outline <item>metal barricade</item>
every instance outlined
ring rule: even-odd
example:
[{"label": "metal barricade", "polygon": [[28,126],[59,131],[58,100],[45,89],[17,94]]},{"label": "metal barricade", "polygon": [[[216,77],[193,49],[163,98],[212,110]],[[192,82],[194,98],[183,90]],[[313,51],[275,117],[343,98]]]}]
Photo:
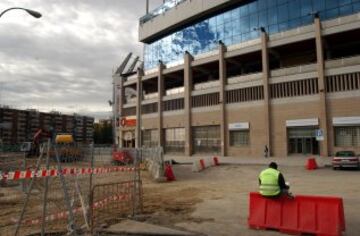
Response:
[{"label": "metal barricade", "polygon": [[[134,187],[130,194],[131,199],[137,199],[137,206],[142,204],[142,198],[133,196],[141,196],[140,159],[140,154],[135,150],[134,161],[125,165],[117,166],[112,163],[112,151],[110,147],[94,147],[90,145],[77,146],[77,150],[61,151],[68,147],[55,146],[51,145],[49,149],[44,145],[42,158],[36,157],[26,160],[27,165],[25,170],[20,166],[15,167],[6,172],[1,173],[1,181],[6,182],[13,181],[17,183],[26,179],[28,187],[25,192],[18,185],[0,189],[0,202],[2,209],[0,216],[0,236],[14,235],[17,230],[17,235],[21,235],[59,233],[66,233],[79,230],[86,231],[91,229],[91,209],[95,206],[96,213],[106,211],[104,202],[111,204],[112,199],[119,200],[125,198],[119,187],[119,194],[114,190],[114,196],[108,195],[111,199],[102,199],[100,195],[96,195],[96,191],[101,188],[96,186],[105,186],[109,189],[113,182],[130,182]],[[68,154],[68,158],[59,158],[60,162],[55,161],[56,151],[59,155]],[[120,215],[122,209],[117,207]],[[18,160],[13,156],[11,160]],[[70,159],[73,154],[76,158]]]},{"label": "metal barricade", "polygon": [[137,214],[141,213],[143,209],[142,190],[142,185],[141,180],[131,181],[119,182],[95,185],[92,190],[90,200],[90,206],[92,206],[90,211],[91,227],[91,233],[93,233],[95,228],[100,226],[101,224],[108,223],[118,220],[122,218],[133,217]]}]

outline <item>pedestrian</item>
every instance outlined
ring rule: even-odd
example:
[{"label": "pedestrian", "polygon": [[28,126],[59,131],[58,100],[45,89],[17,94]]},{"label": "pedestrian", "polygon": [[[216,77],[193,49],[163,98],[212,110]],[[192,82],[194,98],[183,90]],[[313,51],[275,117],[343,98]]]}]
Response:
[{"label": "pedestrian", "polygon": [[284,194],[288,196],[292,197],[291,193],[289,193],[289,187],[285,182],[284,176],[283,176],[281,172],[277,169],[278,167],[276,162],[271,162],[268,167],[268,168],[262,171],[259,176],[259,191],[262,196],[267,197],[278,197]]},{"label": "pedestrian", "polygon": [[269,150],[267,145],[265,145],[264,152],[264,157],[267,158],[268,156],[268,154]]}]

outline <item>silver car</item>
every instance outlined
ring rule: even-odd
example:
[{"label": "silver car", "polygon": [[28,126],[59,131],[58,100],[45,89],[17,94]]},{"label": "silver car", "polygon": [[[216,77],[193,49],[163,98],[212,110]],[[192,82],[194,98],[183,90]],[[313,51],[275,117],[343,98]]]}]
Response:
[{"label": "silver car", "polygon": [[335,157],[333,157],[332,164],[334,171],[335,169],[346,168],[360,168],[359,157],[357,157],[353,151],[340,151],[336,153]]}]

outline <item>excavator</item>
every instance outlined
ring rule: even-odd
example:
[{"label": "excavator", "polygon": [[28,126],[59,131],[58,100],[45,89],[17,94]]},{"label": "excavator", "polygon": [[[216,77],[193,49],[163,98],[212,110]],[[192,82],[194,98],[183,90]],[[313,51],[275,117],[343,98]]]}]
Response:
[{"label": "excavator", "polygon": [[[70,134],[57,134],[55,137],[55,143],[57,146],[59,157],[61,162],[72,162],[76,161],[81,160],[83,156],[81,150],[78,146],[74,140],[73,136]],[[32,142],[23,143],[24,149],[27,153],[27,157],[34,157],[39,156],[40,152],[40,145],[45,139],[53,137],[52,136],[51,132],[41,129],[39,129],[33,137]],[[56,158],[53,146],[50,150],[50,157],[54,159]]]}]

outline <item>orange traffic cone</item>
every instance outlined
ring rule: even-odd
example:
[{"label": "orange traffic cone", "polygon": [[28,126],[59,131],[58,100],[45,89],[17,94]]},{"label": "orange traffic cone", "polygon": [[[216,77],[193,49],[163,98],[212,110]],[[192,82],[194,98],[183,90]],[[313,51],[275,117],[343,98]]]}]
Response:
[{"label": "orange traffic cone", "polygon": [[167,181],[175,181],[176,179],[173,172],[171,165],[167,164],[166,163],[165,170],[165,176],[167,179]]}]

